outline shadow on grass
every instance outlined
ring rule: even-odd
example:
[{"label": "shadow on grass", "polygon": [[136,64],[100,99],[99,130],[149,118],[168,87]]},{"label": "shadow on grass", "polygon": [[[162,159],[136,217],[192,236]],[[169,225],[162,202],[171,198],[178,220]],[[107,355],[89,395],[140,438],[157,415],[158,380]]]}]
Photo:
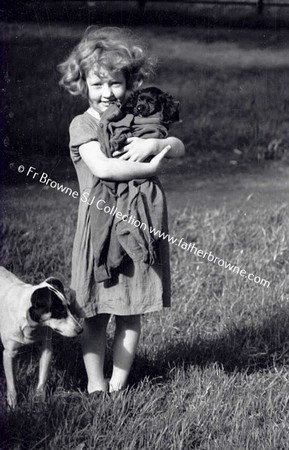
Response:
[{"label": "shadow on grass", "polygon": [[63,1],[53,2],[28,1],[24,3],[18,0],[12,3],[7,0],[2,3],[6,22],[31,22],[35,22],[40,25],[44,23],[65,23],[69,25],[99,23],[106,25],[137,26],[152,25],[192,27],[201,26],[218,28],[223,27],[247,29],[265,28],[270,29],[288,29],[288,17],[287,8],[265,8],[263,15],[257,14],[255,3],[251,6],[221,5],[190,5],[179,2],[163,3],[159,2],[146,4],[144,11],[138,8],[138,1],[123,2],[119,1],[103,2],[90,2],[67,2]]},{"label": "shadow on grass", "polygon": [[173,367],[188,369],[192,366],[205,367],[213,363],[219,364],[226,373],[239,372],[251,373],[289,364],[289,313],[284,311],[270,318],[257,327],[252,326],[232,327],[220,335],[209,339],[197,338],[193,341],[183,340],[180,337],[176,339],[175,343],[171,342],[161,348],[156,355],[153,361],[138,355],[131,378],[134,383],[146,377],[158,380],[164,380],[169,379]]},{"label": "shadow on grass", "polygon": [[[241,372],[252,373],[289,364],[289,311],[279,311],[275,316],[269,318],[257,327],[248,325],[231,327],[225,332],[209,339],[198,337],[194,340],[182,339],[180,334],[172,341],[162,343],[152,359],[150,355],[146,356],[137,354],[130,377],[130,384],[136,384],[147,377],[152,383],[171,379],[172,368],[181,368],[185,370],[193,366],[197,366],[203,368],[213,363],[220,365],[226,373]],[[60,387],[66,391],[74,392],[79,391],[86,391],[87,378],[82,358],[80,343],[78,339],[65,339],[55,336],[54,345],[54,358],[53,365],[48,382],[48,391],[51,395]],[[20,402],[28,398],[37,382],[39,353],[37,346],[23,348],[17,359],[17,386]],[[111,341],[109,343],[105,366],[105,374],[109,377],[111,373],[112,363]],[[1,378],[5,378],[1,369]]]},{"label": "shadow on grass", "polygon": [[[182,368],[186,370],[192,366],[205,367],[213,363],[220,365],[226,373],[241,372],[252,373],[289,364],[289,312],[285,310],[277,312],[274,316],[270,317],[258,326],[239,325],[231,326],[220,335],[206,339],[199,336],[192,340],[182,339],[181,333],[172,340],[162,342],[157,352],[152,359],[150,355],[144,357],[138,352],[130,376],[130,384],[136,384],[145,378],[158,382],[170,379],[173,368]],[[67,352],[67,341],[61,340],[64,346],[62,350],[58,345],[55,361],[55,368],[64,374],[63,384],[66,389],[80,389],[85,391],[87,378],[82,360],[80,346],[71,347],[71,356]],[[109,341],[109,348],[106,355],[105,372],[107,377],[111,376],[112,360],[112,342]],[[57,386],[57,380],[51,380],[52,384]]]}]

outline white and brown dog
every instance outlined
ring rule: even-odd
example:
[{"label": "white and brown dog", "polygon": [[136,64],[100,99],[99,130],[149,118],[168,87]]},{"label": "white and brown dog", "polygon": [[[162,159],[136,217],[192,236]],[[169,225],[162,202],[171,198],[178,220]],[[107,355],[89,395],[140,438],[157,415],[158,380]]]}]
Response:
[{"label": "white and brown dog", "polygon": [[3,362],[7,385],[7,401],[9,406],[15,407],[17,403],[17,398],[13,365],[13,360],[21,346],[40,341],[42,345],[42,349],[39,366],[39,380],[36,390],[38,394],[44,394],[45,387],[52,357],[52,349],[51,340],[52,330],[66,337],[74,337],[82,332],[82,327],[70,312],[61,281],[51,277],[39,284],[34,286],[23,282],[4,267],[0,267],[0,329],[1,339],[4,347]]}]

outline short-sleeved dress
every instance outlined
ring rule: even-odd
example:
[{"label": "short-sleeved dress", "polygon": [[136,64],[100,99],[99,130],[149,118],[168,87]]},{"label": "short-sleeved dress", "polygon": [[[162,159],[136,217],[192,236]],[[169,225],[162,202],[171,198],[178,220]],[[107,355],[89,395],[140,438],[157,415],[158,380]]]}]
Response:
[{"label": "short-sleeved dress", "polygon": [[[90,235],[90,221],[88,196],[97,179],[92,173],[79,154],[79,146],[97,139],[100,118],[97,112],[92,114],[87,111],[81,115],[75,117],[70,126],[70,154],[77,173],[80,191],[77,227],[73,245],[72,260],[72,272],[71,283],[72,303],[74,307],[74,312],[80,317],[88,318],[103,313],[118,315],[134,315],[157,311],[170,305],[170,273],[168,241],[161,238],[158,242],[158,260],[151,267],[141,261],[133,262],[128,256],[123,262],[114,278],[96,284],[94,277],[94,261],[93,250]],[[165,211],[163,229],[167,231],[167,211]]]}]

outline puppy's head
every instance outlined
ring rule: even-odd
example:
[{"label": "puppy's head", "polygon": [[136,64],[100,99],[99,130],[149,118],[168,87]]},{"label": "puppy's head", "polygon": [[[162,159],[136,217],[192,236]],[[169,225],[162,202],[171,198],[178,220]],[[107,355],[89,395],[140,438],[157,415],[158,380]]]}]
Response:
[{"label": "puppy's head", "polygon": [[179,102],[175,101],[172,96],[155,87],[150,87],[140,90],[133,92],[125,105],[127,112],[131,113],[137,116],[148,117],[158,113],[160,114],[160,118],[164,123],[169,124],[179,121]]},{"label": "puppy's head", "polygon": [[42,326],[47,326],[62,335],[68,337],[74,337],[82,332],[82,327],[70,312],[69,306],[65,297],[62,283],[58,280],[51,277],[46,280],[34,291],[31,297],[31,306],[29,310],[29,313],[32,320]]},{"label": "puppy's head", "polygon": [[161,97],[163,93],[161,90],[155,87],[151,87],[149,88],[145,88],[138,92],[136,103],[134,109],[134,115],[138,115],[142,117],[148,117],[159,112],[161,112],[162,108]]}]

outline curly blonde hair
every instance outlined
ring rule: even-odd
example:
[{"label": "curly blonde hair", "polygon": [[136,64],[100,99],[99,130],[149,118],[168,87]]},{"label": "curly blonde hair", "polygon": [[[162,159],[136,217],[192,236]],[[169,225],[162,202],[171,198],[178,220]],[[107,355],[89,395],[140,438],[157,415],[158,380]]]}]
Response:
[{"label": "curly blonde hair", "polygon": [[100,68],[112,73],[116,71],[123,71],[125,76],[128,90],[132,90],[144,81],[154,74],[154,68],[156,63],[156,59],[148,56],[143,46],[138,43],[136,39],[129,30],[112,27],[103,27],[89,26],[85,32],[83,37],[77,46],[73,50],[67,60],[57,66],[62,75],[60,83],[70,94],[75,95],[87,96],[87,91],[86,78],[89,72],[93,69],[97,73]]}]

